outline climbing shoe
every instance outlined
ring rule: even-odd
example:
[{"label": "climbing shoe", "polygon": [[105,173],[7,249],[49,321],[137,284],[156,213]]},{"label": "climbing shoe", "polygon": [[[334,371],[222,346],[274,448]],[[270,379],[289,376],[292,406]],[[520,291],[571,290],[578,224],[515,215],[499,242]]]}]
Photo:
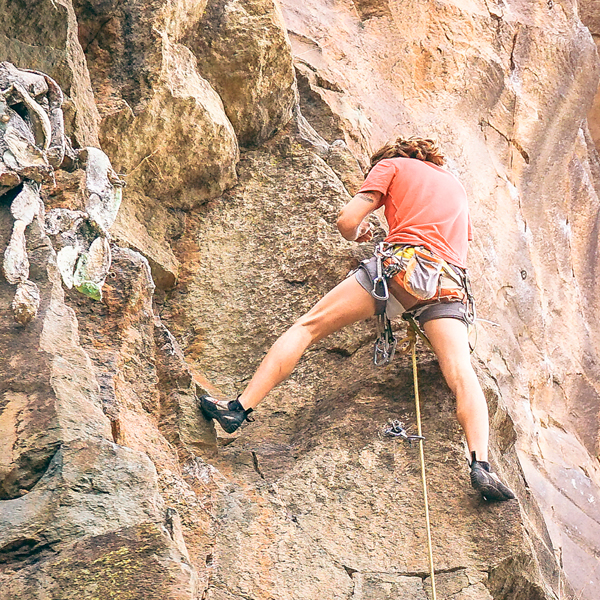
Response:
[{"label": "climbing shoe", "polygon": [[484,461],[477,461],[475,451],[472,454],[472,461],[470,465],[471,471],[470,476],[472,487],[481,493],[482,497],[488,501],[505,501],[516,498],[514,493],[500,481],[497,475],[491,471],[489,463]]},{"label": "climbing shoe", "polygon": [[252,412],[252,409],[245,410],[237,399],[232,401],[224,401],[218,400],[207,395],[204,395],[199,398],[200,407],[205,417],[209,420],[215,419],[224,430],[228,433],[234,433],[246,420],[250,422],[254,420],[247,416]]}]

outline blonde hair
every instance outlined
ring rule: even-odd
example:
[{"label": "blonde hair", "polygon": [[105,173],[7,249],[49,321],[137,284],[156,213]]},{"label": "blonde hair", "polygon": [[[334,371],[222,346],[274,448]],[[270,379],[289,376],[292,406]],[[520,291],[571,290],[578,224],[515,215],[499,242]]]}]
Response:
[{"label": "blonde hair", "polygon": [[422,138],[414,136],[407,138],[399,137],[393,142],[385,145],[371,156],[370,170],[380,161],[385,159],[398,157],[413,158],[420,160],[427,161],[439,166],[444,165],[445,160],[437,141],[430,138]]}]

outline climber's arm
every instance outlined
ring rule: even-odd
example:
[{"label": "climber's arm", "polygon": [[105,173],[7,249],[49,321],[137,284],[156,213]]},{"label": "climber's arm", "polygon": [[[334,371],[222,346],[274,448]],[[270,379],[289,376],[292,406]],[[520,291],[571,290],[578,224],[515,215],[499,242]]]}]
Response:
[{"label": "climber's arm", "polygon": [[356,194],[349,203],[344,206],[340,212],[337,222],[338,229],[345,239],[358,242],[369,241],[372,237],[371,225],[364,219],[373,211],[378,208],[383,193],[376,191],[369,191]]}]

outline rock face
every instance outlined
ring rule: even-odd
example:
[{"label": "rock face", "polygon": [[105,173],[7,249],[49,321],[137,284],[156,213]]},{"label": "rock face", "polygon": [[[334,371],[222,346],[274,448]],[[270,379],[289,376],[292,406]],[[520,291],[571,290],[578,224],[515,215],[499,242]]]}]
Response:
[{"label": "rock face", "polygon": [[198,69],[197,60],[190,48],[182,43],[183,37],[196,34],[206,3],[182,1],[150,3],[141,1],[100,3],[78,0],[73,3],[78,18],[80,39],[92,77],[96,100],[101,117],[99,131],[102,147],[110,157],[117,172],[124,174],[129,189],[114,232],[119,241],[144,253],[150,262],[157,284],[164,289],[172,287],[177,279],[179,264],[169,245],[170,236],[177,235],[182,209],[188,209],[220,194],[235,183],[238,144],[234,129],[225,113],[222,100]]},{"label": "rock face", "polygon": [[[496,324],[481,323],[477,354],[500,384],[503,400],[516,423],[518,452],[532,493],[540,500],[553,538],[552,544],[579,595],[593,597],[598,585],[595,559],[600,543],[594,508],[598,498],[598,372],[595,359],[598,344],[595,263],[598,245],[598,156],[588,132],[585,119],[598,85],[598,58],[588,30],[576,18],[573,4],[528,3],[481,4],[454,2],[411,6],[379,2],[380,12],[338,4],[333,9],[316,0],[301,10],[295,2],[283,3],[299,73],[306,73],[300,104],[305,114],[315,115],[314,126],[328,140],[333,132],[351,144],[358,158],[370,141],[375,147],[397,132],[435,135],[444,140],[450,167],[467,184],[476,234],[469,259],[481,317]],[[359,74],[368,72],[370,84],[366,89]],[[547,53],[550,47],[556,49],[551,59]],[[340,19],[347,33],[340,34]]]},{"label": "rock face", "polygon": [[[361,324],[321,342],[309,354],[292,378],[278,389],[257,412],[257,422],[226,443],[213,463],[235,483],[227,497],[233,506],[216,505],[217,515],[225,521],[214,542],[208,598],[318,598],[326,584],[328,598],[413,597],[427,599],[427,556],[419,469],[416,449],[383,439],[380,432],[390,416],[414,422],[410,362],[399,357],[393,368],[377,371],[371,364],[372,324]],[[231,396],[242,386],[275,336],[345,274],[362,255],[335,236],[334,222],[347,194],[329,167],[315,153],[279,139],[267,148],[245,154],[240,166],[240,184],[221,201],[213,203],[190,226],[179,254],[191,270],[182,272],[180,283],[160,312],[167,322],[178,323],[174,331],[187,347],[187,357]],[[550,540],[533,537],[521,526],[517,503],[486,508],[468,487],[466,460],[452,406],[436,364],[423,352],[421,378],[422,392],[427,399],[428,461],[431,471],[433,529],[450,533],[452,541],[437,539],[435,550],[445,598],[457,593],[474,598],[509,597],[506,590],[519,586],[530,597],[544,598],[558,573],[553,555],[542,549]],[[486,380],[497,432],[495,448],[498,463],[517,465],[511,420],[498,405],[497,387],[490,377]],[[542,520],[518,475],[513,481],[534,520]],[[217,255],[213,247],[233,243],[230,253]],[[507,567],[517,555],[526,569]],[[532,545],[539,550],[535,560],[530,552]],[[228,320],[223,320],[223,305],[227,306]]]},{"label": "rock face", "polygon": [[[596,0],[584,0],[579,6],[582,22],[588,27],[597,47],[600,47],[600,3]],[[599,86],[592,107],[588,114],[588,119],[590,131],[597,148],[600,148],[600,88]]]},{"label": "rock face", "polygon": [[265,141],[290,120],[297,101],[290,45],[278,4],[275,0],[235,0],[228,2],[209,0],[202,19],[194,29],[189,29],[185,43],[191,48],[198,60],[200,69],[211,82],[223,100],[226,112],[242,146],[255,146]]},{"label": "rock face", "polygon": [[[475,235],[469,259],[481,320],[474,362],[489,403],[492,425],[491,461],[520,499],[499,505],[485,504],[469,486],[463,439],[455,419],[453,399],[430,352],[419,348],[419,369],[438,599],[451,600],[596,600],[599,579],[600,399],[597,259],[600,162],[593,141],[593,106],[600,70],[595,44],[571,2],[438,2],[235,0],[226,2],[61,0],[2,4],[1,59],[14,62],[22,91],[0,95],[1,130],[0,229],[4,266],[0,291],[0,599],[140,598],[205,600],[432,599],[417,449],[381,435],[388,418],[415,425],[410,359],[400,354],[390,367],[375,370],[370,361],[374,324],[364,322],[325,339],[307,352],[295,373],[260,405],[255,423],[228,437],[204,420],[196,407],[199,393],[231,398],[242,389],[273,340],[372,250],[343,240],[334,229],[337,212],[357,189],[370,152],[396,133],[436,135],[469,194]],[[60,146],[48,75],[62,87],[66,140]],[[593,1],[580,12],[594,33]],[[32,163],[13,165],[7,151]]]},{"label": "rock face", "polygon": [[9,0],[3,0],[0,6],[1,22],[0,46],[2,50],[2,59],[10,62],[20,68],[28,68],[41,71],[54,78],[70,98],[66,118],[68,132],[74,136],[74,141],[80,146],[97,145],[99,116],[97,107],[94,101],[88,69],[78,37],[78,25],[71,0],[26,0],[16,3]]},{"label": "rock face", "polygon": [[[134,251],[113,247],[110,274],[102,305],[74,291],[66,298],[54,248],[39,218],[28,227],[27,242],[31,279],[39,291],[38,315],[23,329],[15,324],[9,310],[12,285],[5,280],[0,283],[2,301],[1,334],[5,349],[0,366],[2,377],[0,428],[3,434],[0,449],[0,519],[2,523],[1,552],[3,559],[0,598],[77,598],[85,591],[104,598],[114,586],[126,593],[136,581],[138,592],[156,598],[192,598],[197,578],[181,535],[181,522],[175,509],[166,506],[156,466],[166,454],[174,471],[179,465],[168,450],[170,441],[183,452],[188,448],[214,448],[214,439],[192,401],[196,386],[176,344],[152,312],[151,295],[154,288],[147,261]],[[164,404],[171,409],[161,426],[164,438],[148,422],[160,421],[158,381],[163,381]],[[4,206],[0,228],[3,240],[11,228],[12,216]],[[157,455],[149,459],[148,444],[155,447]],[[143,438],[159,434],[158,444]],[[141,438],[143,451],[135,449]],[[108,320],[103,313],[100,307],[112,316]]]}]

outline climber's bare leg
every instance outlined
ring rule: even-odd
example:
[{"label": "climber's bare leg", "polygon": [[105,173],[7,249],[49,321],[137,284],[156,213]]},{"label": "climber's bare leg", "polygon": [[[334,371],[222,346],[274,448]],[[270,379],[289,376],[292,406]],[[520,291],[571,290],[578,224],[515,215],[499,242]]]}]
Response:
[{"label": "climber's bare leg", "polygon": [[450,318],[432,320],[425,323],[424,329],[435,351],[443,374],[448,385],[455,395],[457,403],[457,418],[465,433],[470,453],[475,450],[478,461],[488,461],[489,426],[487,404],[482,390],[471,364],[467,333],[467,329],[463,323],[457,319]]},{"label": "climber's bare leg", "polygon": [[310,311],[303,316],[275,342],[263,360],[247,387],[241,395],[239,401],[245,409],[254,408],[275,386],[283,381],[291,374],[299,359],[307,348],[330,334],[350,324],[373,316],[375,311],[375,300],[358,282],[354,276],[350,276],[325,295]]}]

